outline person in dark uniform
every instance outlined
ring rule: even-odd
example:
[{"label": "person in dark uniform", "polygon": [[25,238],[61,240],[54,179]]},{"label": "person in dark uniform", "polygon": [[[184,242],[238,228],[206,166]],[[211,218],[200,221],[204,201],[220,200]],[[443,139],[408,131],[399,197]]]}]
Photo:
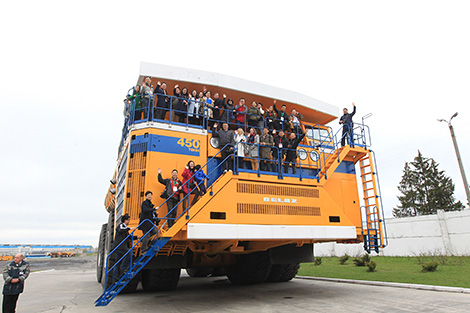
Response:
[{"label": "person in dark uniform", "polygon": [[[153,214],[155,210],[155,207],[151,201],[153,197],[153,194],[150,190],[145,193],[146,200],[144,200],[141,206],[141,211],[140,215],[139,228],[143,233],[144,236],[142,240],[142,248],[141,250],[143,254],[147,251],[149,238],[157,233],[157,231],[154,226],[153,222]],[[144,223],[142,223],[146,220],[149,220]]]},{"label": "person in dark uniform", "polygon": [[348,144],[351,144],[353,141],[352,135],[353,127],[352,117],[355,115],[356,111],[356,107],[354,103],[352,103],[353,107],[353,111],[352,113],[348,113],[348,109],[346,108],[343,109],[343,115],[340,119],[339,124],[343,124],[343,129],[341,142],[341,146],[345,146],[346,137],[348,141]]},{"label": "person in dark uniform", "polygon": [[279,111],[276,107],[276,100],[274,100],[273,108],[276,113],[277,118],[276,120],[275,127],[277,131],[281,130],[285,131],[289,129],[288,123],[289,117],[289,116],[286,111],[286,105],[284,104],[281,105],[281,109]]},{"label": "person in dark uniform", "polygon": [[29,263],[24,260],[24,256],[21,254],[15,254],[13,261],[6,266],[3,272],[3,277],[5,282],[3,289],[3,294],[2,313],[14,313],[16,309],[17,302],[19,295],[23,292],[24,286],[25,281],[29,275],[30,271]]},{"label": "person in dark uniform", "polygon": [[167,199],[166,203],[167,205],[168,213],[167,217],[172,219],[168,219],[168,228],[171,228],[175,222],[175,220],[177,213],[177,205],[179,201],[180,193],[183,189],[182,188],[182,182],[177,178],[178,172],[175,168],[172,172],[172,177],[168,179],[163,179],[161,173],[162,172],[160,168],[158,168],[158,181],[162,184],[166,186],[165,191]]},{"label": "person in dark uniform", "polygon": [[288,173],[288,168],[291,163],[292,165],[292,173],[296,175],[296,170],[297,152],[296,150],[298,145],[302,140],[305,136],[305,133],[303,133],[297,138],[295,133],[291,133],[286,148],[289,150],[286,150],[286,156],[284,166],[284,173]]},{"label": "person in dark uniform", "polygon": [[114,266],[113,273],[113,280],[116,282],[122,274],[127,272],[130,266],[130,253],[126,254],[130,250],[129,243],[128,233],[132,229],[128,226],[130,221],[130,217],[127,213],[121,217],[121,223],[117,226],[113,249],[117,249],[114,251],[115,259],[116,264],[121,258],[123,258],[119,263]]},{"label": "person in dark uniform", "polygon": [[[274,137],[273,139],[274,143],[274,147],[272,149],[272,154],[273,158],[272,165],[272,171],[277,173],[278,169],[278,165],[281,166],[283,159],[285,152],[285,147],[286,149],[288,144],[288,140],[284,135],[284,131],[280,130],[277,136],[274,129],[273,132]],[[279,170],[281,170],[281,167],[280,168],[279,166]],[[277,159],[280,157],[280,160]]]},{"label": "person in dark uniform", "polygon": [[161,82],[157,82],[157,84],[155,88],[154,93],[157,97],[157,103],[155,108],[154,109],[154,118],[164,120],[166,117],[167,112],[169,108],[169,101],[168,94],[167,89],[166,91],[167,86],[165,82],[159,83]]}]

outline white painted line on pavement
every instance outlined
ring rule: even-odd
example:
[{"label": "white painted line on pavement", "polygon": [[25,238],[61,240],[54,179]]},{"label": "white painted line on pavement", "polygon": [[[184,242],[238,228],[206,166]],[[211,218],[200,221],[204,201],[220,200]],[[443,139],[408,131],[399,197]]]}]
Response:
[{"label": "white painted line on pavement", "polygon": [[417,284],[401,283],[389,282],[375,281],[359,280],[355,280],[332,278],[315,277],[303,276],[297,276],[294,278],[310,280],[315,280],[333,282],[345,283],[366,285],[391,287],[412,289],[434,291],[444,292],[461,293],[470,294],[470,288],[452,287],[445,286],[425,285]]}]

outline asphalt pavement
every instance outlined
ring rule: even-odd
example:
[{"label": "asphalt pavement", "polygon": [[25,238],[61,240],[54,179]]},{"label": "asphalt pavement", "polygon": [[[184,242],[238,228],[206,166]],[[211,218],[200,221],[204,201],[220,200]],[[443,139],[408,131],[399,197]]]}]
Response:
[{"label": "asphalt pavement", "polygon": [[96,282],[94,257],[86,257],[63,261],[70,263],[64,267],[58,260],[34,267],[41,269],[32,273],[26,282],[25,292],[19,298],[17,312],[124,312],[128,313],[139,312],[290,312],[450,312],[470,312],[470,294],[409,289],[383,286],[376,286],[327,281],[296,279],[286,283],[269,283],[246,286],[232,285],[225,277],[203,278],[190,278],[183,272],[177,289],[173,291],[148,293],[139,288],[135,294],[118,295],[107,307],[94,307],[94,302],[102,292],[101,285]]}]

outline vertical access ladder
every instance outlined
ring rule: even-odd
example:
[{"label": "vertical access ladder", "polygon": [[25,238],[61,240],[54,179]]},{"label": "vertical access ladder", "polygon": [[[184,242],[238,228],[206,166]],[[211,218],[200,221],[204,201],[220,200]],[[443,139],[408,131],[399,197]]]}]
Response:
[{"label": "vertical access ladder", "polygon": [[365,211],[363,222],[364,249],[369,253],[372,251],[379,252],[379,248],[384,248],[387,244],[387,235],[386,237],[383,215],[383,207],[381,199],[375,160],[372,150],[368,150],[367,154],[359,160],[360,169],[360,173],[364,195]]}]

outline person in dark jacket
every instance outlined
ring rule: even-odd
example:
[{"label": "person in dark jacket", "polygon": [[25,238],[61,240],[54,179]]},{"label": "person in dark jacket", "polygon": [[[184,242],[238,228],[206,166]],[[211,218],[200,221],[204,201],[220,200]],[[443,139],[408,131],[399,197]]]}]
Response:
[{"label": "person in dark jacket", "polygon": [[146,200],[142,201],[141,209],[139,225],[139,229],[142,231],[144,236],[142,240],[142,249],[141,247],[142,254],[146,252],[148,248],[148,244],[149,238],[157,233],[157,231],[154,226],[153,219],[153,214],[155,210],[155,207],[151,201],[153,197],[153,194],[150,190],[145,193]]},{"label": "person in dark jacket", "polygon": [[348,109],[346,108],[343,109],[343,115],[340,119],[338,123],[343,125],[343,130],[342,134],[341,145],[344,146],[345,144],[346,139],[348,140],[348,144],[351,144],[353,141],[352,135],[353,126],[352,117],[355,115],[356,111],[356,107],[354,103],[352,103],[353,107],[353,111],[352,113],[348,113]]},{"label": "person in dark jacket", "polygon": [[[215,123],[212,131],[212,137],[219,138],[219,148],[222,149],[221,154],[222,160],[225,160],[222,165],[222,169],[225,174],[228,170],[232,170],[232,164],[231,160],[229,156],[233,153],[234,136],[233,131],[229,130],[228,123],[224,122],[221,130],[217,131],[217,125],[219,124]],[[232,145],[225,146],[230,143]]]},{"label": "person in dark jacket", "polygon": [[173,106],[173,110],[175,110],[175,114],[178,118],[178,122],[183,123],[185,122],[187,114],[188,108],[188,102],[189,98],[188,89],[185,87],[182,88],[180,93],[180,89],[177,84],[174,90],[174,96],[178,97],[178,99],[174,99],[175,106]]},{"label": "person in dark jacket", "polygon": [[275,128],[276,114],[274,110],[272,105],[270,106],[269,106],[267,111],[265,113],[264,117],[266,122],[266,126],[267,126],[270,132],[272,132]]},{"label": "person in dark jacket", "polygon": [[[126,253],[130,250],[129,243],[129,238],[128,238],[130,227],[128,226],[130,221],[130,217],[127,213],[121,217],[121,222],[116,228],[116,233],[113,246],[113,249],[117,249],[114,251],[115,265],[113,272],[113,278],[114,282],[117,282],[122,274],[127,272],[130,266],[130,253]],[[116,263],[121,260],[118,264]]]},{"label": "person in dark jacket", "polygon": [[157,85],[153,93],[157,95],[157,102],[156,107],[154,111],[154,118],[164,120],[169,107],[168,101],[168,93],[166,89],[168,85],[164,82],[160,83],[161,82],[157,82]]},{"label": "person in dark jacket", "polygon": [[24,256],[21,254],[15,254],[13,261],[6,266],[3,272],[4,285],[3,290],[3,296],[2,313],[14,313],[16,309],[16,306],[19,295],[23,292],[24,288],[24,283],[30,273],[30,268],[28,262],[24,261]]},{"label": "person in dark jacket", "polygon": [[286,151],[286,155],[284,165],[284,173],[288,173],[288,168],[290,163],[292,163],[292,173],[296,175],[296,170],[297,152],[296,150],[298,145],[303,139],[305,137],[305,133],[302,133],[298,138],[295,133],[291,133],[286,147],[287,149]]},{"label": "person in dark jacket", "polygon": [[285,150],[283,150],[287,147],[288,143],[288,139],[284,136],[284,132],[281,130],[276,136],[276,130],[273,130],[274,139],[273,137],[274,145],[272,152],[273,156],[272,169],[273,173],[278,171],[278,159],[280,156],[279,163],[279,167],[282,163],[283,159]]},{"label": "person in dark jacket", "polygon": [[221,112],[220,110],[225,108],[225,105],[226,95],[224,94],[222,99],[219,98],[219,93],[215,92],[217,93],[214,93],[214,106],[212,110],[213,110],[213,119],[216,123],[217,122],[221,121]]},{"label": "person in dark jacket", "polygon": [[177,213],[177,205],[180,200],[180,193],[183,189],[182,186],[182,182],[177,178],[178,172],[175,168],[172,172],[172,177],[168,179],[163,179],[161,173],[162,172],[160,168],[158,168],[158,181],[162,184],[166,186],[165,188],[167,200],[166,202],[168,211],[167,218],[168,216],[168,228],[171,228],[175,222],[176,217]]},{"label": "person in dark jacket", "polygon": [[288,122],[289,119],[286,110],[286,106],[285,104],[281,105],[281,109],[279,111],[276,107],[276,100],[274,100],[273,108],[276,113],[277,118],[276,120],[275,127],[277,130],[281,130],[285,131],[289,129]]},{"label": "person in dark jacket", "polygon": [[233,104],[233,99],[229,98],[226,102],[225,105],[225,109],[222,114],[221,119],[222,122],[229,123],[233,120],[235,119],[235,108]]}]

